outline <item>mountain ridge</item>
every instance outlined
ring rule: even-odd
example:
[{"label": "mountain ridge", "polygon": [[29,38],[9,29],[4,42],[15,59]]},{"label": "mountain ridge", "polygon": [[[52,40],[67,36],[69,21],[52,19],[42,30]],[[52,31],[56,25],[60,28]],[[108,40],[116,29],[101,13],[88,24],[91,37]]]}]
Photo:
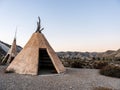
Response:
[{"label": "mountain ridge", "polygon": [[[65,51],[57,52],[56,52],[58,56],[62,59],[80,59],[84,60],[85,59],[89,60],[98,59],[120,59],[120,49],[116,50],[108,50],[105,52],[83,52],[73,51],[69,51],[63,52]],[[0,40],[0,57],[4,57],[9,49],[10,49],[11,45],[4,42]],[[17,46],[17,52],[20,52],[22,49],[22,47],[18,45]]]},{"label": "mountain ridge", "polygon": [[108,50],[105,52],[74,52],[70,51],[66,52],[57,52],[57,55],[62,59],[80,59],[84,60],[85,59],[89,60],[98,59],[120,59],[120,49],[116,50]]}]

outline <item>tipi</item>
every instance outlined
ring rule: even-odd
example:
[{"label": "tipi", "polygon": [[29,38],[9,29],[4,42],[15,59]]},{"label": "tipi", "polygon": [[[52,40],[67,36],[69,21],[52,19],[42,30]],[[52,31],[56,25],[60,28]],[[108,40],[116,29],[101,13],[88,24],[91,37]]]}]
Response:
[{"label": "tipi", "polygon": [[3,59],[1,63],[2,65],[11,63],[13,59],[14,59],[17,54],[16,43],[16,34],[15,32],[15,36],[12,44],[10,49],[8,51],[6,55]]},{"label": "tipi", "polygon": [[37,22],[37,29],[35,33],[34,32],[32,36],[25,46],[21,51],[15,58],[11,64],[7,67],[6,72],[13,72],[21,74],[27,74],[36,75],[41,74],[39,73],[43,70],[55,70],[57,73],[61,73],[65,71],[65,67],[62,64],[60,60],[48,42],[45,37],[42,33],[43,27],[41,30],[40,19],[38,16],[39,20],[39,22]]}]

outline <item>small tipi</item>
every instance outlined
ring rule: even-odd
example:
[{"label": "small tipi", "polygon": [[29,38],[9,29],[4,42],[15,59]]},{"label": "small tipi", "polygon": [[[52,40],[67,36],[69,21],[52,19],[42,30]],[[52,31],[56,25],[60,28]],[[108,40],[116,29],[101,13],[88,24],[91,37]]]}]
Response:
[{"label": "small tipi", "polygon": [[6,55],[3,59],[1,63],[2,65],[11,63],[13,59],[14,59],[17,54],[16,43],[16,34],[15,32],[15,36],[12,44]]},{"label": "small tipi", "polygon": [[65,71],[65,67],[62,64],[60,60],[57,55],[48,42],[45,37],[42,33],[43,27],[41,30],[40,19],[39,17],[39,22],[37,22],[37,29],[35,33],[34,32],[32,36],[25,46],[21,51],[15,58],[11,64],[7,67],[6,72],[13,72],[21,74],[27,74],[36,75],[41,74],[39,73],[43,70],[51,70],[51,69],[56,71],[56,73],[61,73]]}]

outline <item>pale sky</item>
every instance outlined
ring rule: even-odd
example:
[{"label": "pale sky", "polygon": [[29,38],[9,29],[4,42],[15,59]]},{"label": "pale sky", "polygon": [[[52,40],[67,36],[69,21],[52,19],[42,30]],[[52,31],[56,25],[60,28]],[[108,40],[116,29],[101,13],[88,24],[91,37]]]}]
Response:
[{"label": "pale sky", "polygon": [[95,52],[93,51],[102,52],[108,50],[116,50],[120,48],[120,0],[0,0],[0,40],[1,40],[7,43],[11,44],[13,40],[15,31],[17,26],[17,44],[22,46],[23,48],[33,33],[35,32],[37,24],[36,23],[38,19],[37,17],[40,16],[41,18],[42,27],[44,27],[44,31],[42,32],[46,37],[49,42],[55,51],[84,51]]}]

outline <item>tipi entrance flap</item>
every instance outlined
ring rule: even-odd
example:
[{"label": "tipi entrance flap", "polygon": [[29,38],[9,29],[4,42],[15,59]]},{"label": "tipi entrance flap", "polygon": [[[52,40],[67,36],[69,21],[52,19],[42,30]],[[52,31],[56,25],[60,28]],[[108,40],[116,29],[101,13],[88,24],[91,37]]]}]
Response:
[{"label": "tipi entrance flap", "polygon": [[57,73],[57,72],[50,57],[46,49],[44,48],[40,48],[39,51],[39,63],[38,70],[38,74],[44,74]]}]

